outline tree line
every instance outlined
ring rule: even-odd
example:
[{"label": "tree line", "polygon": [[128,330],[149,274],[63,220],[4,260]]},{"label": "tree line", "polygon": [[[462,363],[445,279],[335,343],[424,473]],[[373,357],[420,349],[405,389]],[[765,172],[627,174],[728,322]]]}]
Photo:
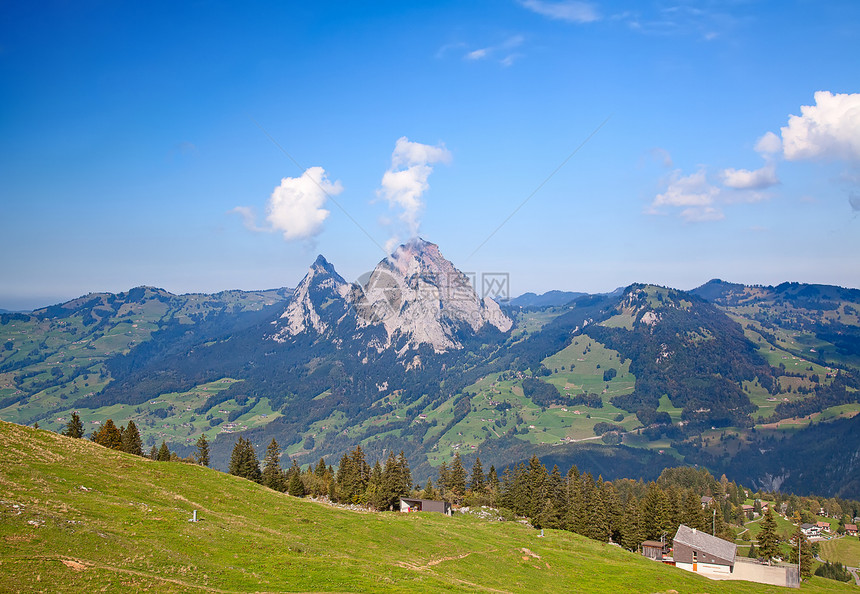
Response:
[{"label": "tree line", "polygon": [[[148,455],[144,454],[140,434],[133,420],[129,420],[126,426],[117,427],[113,420],[108,418],[99,428],[90,435],[90,440],[104,447],[159,461],[179,461],[198,464],[209,467],[210,455],[209,443],[204,433],[200,435],[196,444],[197,448],[196,452],[184,458],[179,457],[175,452],[171,452],[164,440],[159,448],[153,445]],[[73,412],[69,421],[60,434],[69,437],[79,439],[84,438],[84,429],[83,424],[77,412]]]}]

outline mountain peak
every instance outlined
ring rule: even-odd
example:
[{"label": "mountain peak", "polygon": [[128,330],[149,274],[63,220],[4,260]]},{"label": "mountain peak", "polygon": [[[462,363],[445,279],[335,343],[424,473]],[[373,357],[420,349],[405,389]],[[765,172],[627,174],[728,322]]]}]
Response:
[{"label": "mountain peak", "polygon": [[323,335],[336,320],[327,319],[335,312],[326,312],[326,316],[321,316],[318,305],[331,301],[341,301],[344,305],[341,309],[346,309],[345,299],[349,292],[349,285],[323,256],[319,255],[310,267],[308,272],[297,287],[278,324],[280,329],[274,335],[275,340],[281,341],[301,333],[310,328]]},{"label": "mountain peak", "polygon": [[379,263],[366,283],[356,304],[360,324],[367,326],[381,323],[385,328],[389,344],[402,343],[414,347],[420,344],[430,344],[438,353],[463,347],[457,338],[459,330],[467,327],[474,333],[489,324],[506,333],[513,323],[501,311],[498,305],[490,299],[483,300],[478,297],[468,277],[442,255],[437,245],[417,237],[401,246],[390,256]]}]

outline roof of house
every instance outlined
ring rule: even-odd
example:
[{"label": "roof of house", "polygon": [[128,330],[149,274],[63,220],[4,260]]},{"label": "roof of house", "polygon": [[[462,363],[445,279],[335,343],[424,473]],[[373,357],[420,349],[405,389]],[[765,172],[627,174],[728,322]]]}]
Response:
[{"label": "roof of house", "polygon": [[659,541],[647,540],[649,541],[644,541],[642,544],[643,547],[658,547],[662,548],[665,544]]},{"label": "roof of house", "polygon": [[830,527],[830,523],[822,521],[819,521],[815,524],[818,526],[824,528],[828,528]]},{"label": "roof of house", "polygon": [[812,528],[817,527],[817,525],[808,523],[804,523],[801,525],[801,529],[804,530],[808,530]]},{"label": "roof of house", "polygon": [[857,525],[855,524],[845,524],[845,529],[848,530],[856,531],[857,529]]},{"label": "roof of house", "polygon": [[684,525],[680,525],[674,539],[675,546],[680,543],[702,552],[706,553],[718,558],[734,561],[737,549],[737,545],[733,543],[692,528],[690,528]]},{"label": "roof of house", "polygon": [[712,497],[708,496],[702,496],[701,499],[701,503],[710,503],[713,499]]},{"label": "roof of house", "polygon": [[741,506],[743,510],[750,510],[754,509],[754,505],[744,504]]}]

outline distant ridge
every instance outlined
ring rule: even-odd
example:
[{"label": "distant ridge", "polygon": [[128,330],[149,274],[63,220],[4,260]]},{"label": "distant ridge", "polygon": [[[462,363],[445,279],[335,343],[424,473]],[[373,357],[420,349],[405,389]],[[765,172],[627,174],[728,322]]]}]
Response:
[{"label": "distant ridge", "polygon": [[546,307],[566,305],[579,297],[586,295],[586,293],[555,290],[551,290],[542,294],[537,294],[532,292],[528,292],[510,300],[507,304],[520,307]]}]

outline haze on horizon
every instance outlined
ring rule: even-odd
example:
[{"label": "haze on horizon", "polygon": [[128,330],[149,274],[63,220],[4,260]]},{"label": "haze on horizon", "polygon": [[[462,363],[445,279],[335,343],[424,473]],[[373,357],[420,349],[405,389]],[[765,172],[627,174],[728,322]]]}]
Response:
[{"label": "haze on horizon", "polygon": [[417,235],[439,245],[442,253],[464,272],[509,272],[512,295],[552,289],[602,293],[638,281],[689,289],[715,278],[755,285],[794,281],[860,287],[860,71],[856,59],[860,5],[847,0],[825,3],[613,2],[514,0],[504,2],[350,5],[326,2],[303,6],[264,2],[240,8],[228,2],[179,6],[167,2],[106,4],[88,1],[10,4],[0,25],[0,198],[0,309],[33,309],[93,292],[152,285],[177,293],[295,286],[320,252],[348,279],[359,278],[397,245]]}]

